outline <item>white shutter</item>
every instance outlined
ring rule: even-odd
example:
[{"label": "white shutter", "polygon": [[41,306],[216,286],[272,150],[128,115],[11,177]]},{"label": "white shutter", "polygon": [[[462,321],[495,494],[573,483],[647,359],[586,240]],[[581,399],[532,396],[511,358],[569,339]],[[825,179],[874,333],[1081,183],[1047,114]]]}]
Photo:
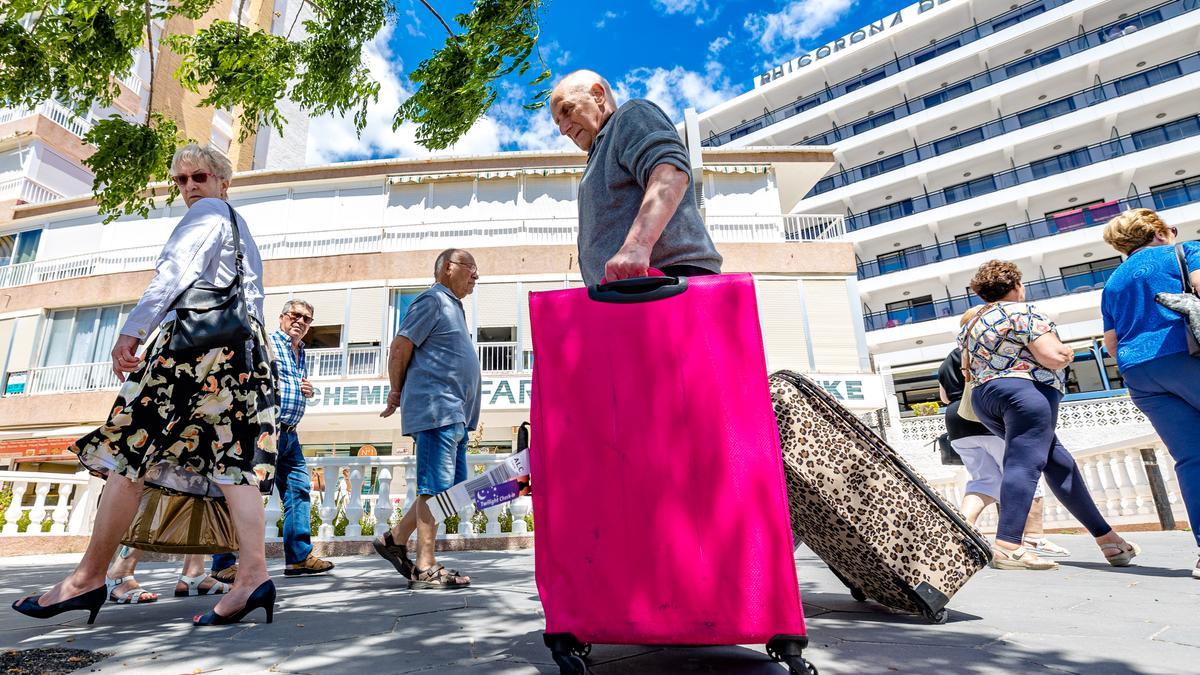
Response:
[{"label": "white shutter", "polygon": [[346,289],[332,290],[297,292],[292,294],[292,300],[303,300],[313,306],[314,321],[312,325],[321,326],[334,326],[343,325],[346,315],[345,311],[347,295]]},{"label": "white shutter", "polygon": [[517,327],[518,304],[517,289],[516,283],[485,283],[476,285],[474,292],[476,296],[475,303],[478,315],[477,322],[478,327]]},{"label": "white shutter", "polygon": [[821,372],[858,372],[859,366],[858,342],[855,338],[851,301],[845,279],[806,279],[804,283],[807,307],[817,370]]},{"label": "white shutter", "polygon": [[[0,321],[0,366],[2,366],[7,355],[12,339],[17,320],[15,319],[7,319]],[[4,374],[0,372],[0,377]]]},{"label": "white shutter", "polygon": [[34,355],[34,346],[39,316],[35,316],[19,317],[14,322],[13,334],[11,340],[11,349],[8,369],[9,373],[25,371],[29,369]]},{"label": "white shutter", "polygon": [[553,282],[526,282],[521,286],[526,296],[521,301],[519,318],[520,322],[519,330],[521,341],[521,351],[529,351],[533,350],[531,323],[530,325],[528,293],[555,290],[561,290],[565,288],[565,284],[561,280]]},{"label": "white shutter", "polygon": [[810,371],[799,287],[797,280],[783,280],[761,279],[756,281],[758,304],[769,370],[789,369],[804,372]]},{"label": "white shutter", "polygon": [[352,291],[347,343],[369,343],[382,341],[383,317],[389,312],[388,295],[387,289],[383,287],[374,288],[356,288]]}]

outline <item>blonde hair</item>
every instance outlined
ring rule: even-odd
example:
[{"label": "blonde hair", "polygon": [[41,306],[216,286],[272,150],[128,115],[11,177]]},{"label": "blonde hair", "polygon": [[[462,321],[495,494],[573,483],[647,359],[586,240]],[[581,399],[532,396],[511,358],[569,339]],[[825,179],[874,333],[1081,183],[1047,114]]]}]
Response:
[{"label": "blonde hair", "polygon": [[983,309],[985,305],[976,305],[967,309],[960,317],[960,327],[964,326],[969,322]]},{"label": "blonde hair", "polygon": [[1171,228],[1153,210],[1145,208],[1136,208],[1127,210],[1109,221],[1105,226],[1103,233],[1104,240],[1117,251],[1128,256],[1134,251],[1153,242],[1156,235],[1168,236]]},{"label": "blonde hair", "polygon": [[201,165],[207,167],[211,173],[219,179],[227,181],[231,179],[233,171],[231,163],[225,155],[210,146],[201,146],[195,143],[190,143],[177,149],[172,159],[171,166],[171,173],[176,173],[178,166],[183,162]]}]

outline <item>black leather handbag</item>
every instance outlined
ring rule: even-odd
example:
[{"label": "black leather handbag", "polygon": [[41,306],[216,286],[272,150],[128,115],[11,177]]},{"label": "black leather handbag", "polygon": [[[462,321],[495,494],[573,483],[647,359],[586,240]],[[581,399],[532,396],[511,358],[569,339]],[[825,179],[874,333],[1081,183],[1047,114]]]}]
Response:
[{"label": "black leather handbag", "polygon": [[941,462],[944,465],[963,465],[964,463],[960,455],[953,449],[948,433],[944,433],[937,437],[935,442],[939,449]]},{"label": "black leather handbag", "polygon": [[228,285],[218,286],[201,279],[182,292],[173,305],[176,316],[174,327],[167,346],[168,351],[178,353],[199,353],[218,347],[234,347],[242,344],[252,336],[252,329],[242,285],[243,273],[243,256],[236,213],[227,203],[232,229],[232,234],[236,257],[236,275]]}]

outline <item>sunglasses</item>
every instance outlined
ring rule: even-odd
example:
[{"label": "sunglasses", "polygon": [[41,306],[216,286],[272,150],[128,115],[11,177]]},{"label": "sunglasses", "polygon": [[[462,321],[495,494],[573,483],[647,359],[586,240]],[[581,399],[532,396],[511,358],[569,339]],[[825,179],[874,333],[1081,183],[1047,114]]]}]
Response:
[{"label": "sunglasses", "polygon": [[453,260],[447,261],[452,264],[462,266],[468,269],[473,273],[478,271],[477,265],[464,263]]},{"label": "sunglasses", "polygon": [[291,311],[284,314],[294,321],[302,322],[306,324],[311,324],[313,317],[309,315]]},{"label": "sunglasses", "polygon": [[198,172],[190,174],[180,174],[171,177],[177,186],[182,187],[187,186],[189,179],[196,184],[205,184],[212,174],[208,172]]}]

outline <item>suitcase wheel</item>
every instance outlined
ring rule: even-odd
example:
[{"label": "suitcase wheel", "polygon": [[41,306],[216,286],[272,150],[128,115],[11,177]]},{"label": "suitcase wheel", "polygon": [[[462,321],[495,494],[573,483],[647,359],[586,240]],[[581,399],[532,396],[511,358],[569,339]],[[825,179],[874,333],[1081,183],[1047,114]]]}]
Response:
[{"label": "suitcase wheel", "polygon": [[560,669],[560,675],[587,675],[588,671],[587,666],[583,659],[572,653],[561,653],[557,652],[552,654],[554,660]]},{"label": "suitcase wheel", "polygon": [[854,600],[858,602],[864,602],[867,600],[867,596],[865,594],[861,589],[852,587],[850,590],[851,595]]},{"label": "suitcase wheel", "polygon": [[819,675],[817,668],[809,662],[801,658],[798,664],[793,663],[789,663],[789,675]]},{"label": "suitcase wheel", "polygon": [[938,625],[945,624],[948,619],[948,613],[946,609],[941,609],[934,613],[926,614],[926,617],[930,623]]},{"label": "suitcase wheel", "polygon": [[573,635],[564,633],[557,634],[544,634],[544,641],[547,647],[551,650],[553,659],[558,666],[562,675],[586,675],[589,671],[584,660],[591,652],[591,644],[582,642]]},{"label": "suitcase wheel", "polygon": [[808,645],[807,637],[801,636],[776,635],[766,644],[766,652],[773,661],[787,663],[790,675],[817,675],[818,671],[815,666],[805,660],[802,656],[802,652]]}]

